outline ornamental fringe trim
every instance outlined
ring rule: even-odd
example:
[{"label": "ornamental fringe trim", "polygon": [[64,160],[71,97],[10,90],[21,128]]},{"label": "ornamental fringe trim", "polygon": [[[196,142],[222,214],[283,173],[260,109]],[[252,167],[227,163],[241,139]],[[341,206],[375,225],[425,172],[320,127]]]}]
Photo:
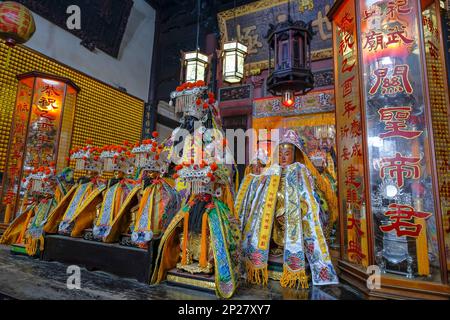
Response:
[{"label": "ornamental fringe trim", "polygon": [[24,241],[26,251],[28,255],[32,257],[36,255],[38,248],[38,246],[41,253],[44,249],[44,237],[41,235],[39,238],[35,239],[28,235],[26,235]]},{"label": "ornamental fringe trim", "polygon": [[266,286],[268,285],[268,277],[269,279],[268,271],[268,267],[266,264],[264,267],[260,268],[255,268],[255,267],[251,262],[247,260],[246,262],[246,266],[247,282],[254,284],[256,284]]},{"label": "ornamental fringe trim", "polygon": [[302,270],[294,272],[287,267],[283,265],[283,272],[282,276],[280,280],[280,285],[285,288],[294,288],[298,289],[300,288],[305,289],[309,288],[308,279],[307,275],[305,270]]}]

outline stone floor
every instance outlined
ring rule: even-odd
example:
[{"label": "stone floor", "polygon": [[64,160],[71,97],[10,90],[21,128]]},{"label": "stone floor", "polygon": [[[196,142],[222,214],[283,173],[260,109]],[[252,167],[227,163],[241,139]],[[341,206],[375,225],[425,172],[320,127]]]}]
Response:
[{"label": "stone floor", "polygon": [[[69,290],[66,285],[67,277],[67,266],[56,262],[46,262],[35,259],[10,254],[9,247],[0,245],[0,300],[17,299],[43,299],[74,300],[143,300],[164,299],[176,300],[180,299],[191,300],[202,300],[217,299],[214,295],[187,289],[169,286],[164,284],[157,286],[152,286],[128,279],[123,279],[107,273],[97,271],[93,272],[81,268],[81,290]],[[233,299],[240,300],[250,299],[261,300],[300,299],[305,300],[309,299],[313,300],[362,299],[362,295],[354,289],[344,284],[333,286],[316,287],[301,291],[281,288],[277,282],[271,281],[267,288],[245,285],[241,285]]]}]

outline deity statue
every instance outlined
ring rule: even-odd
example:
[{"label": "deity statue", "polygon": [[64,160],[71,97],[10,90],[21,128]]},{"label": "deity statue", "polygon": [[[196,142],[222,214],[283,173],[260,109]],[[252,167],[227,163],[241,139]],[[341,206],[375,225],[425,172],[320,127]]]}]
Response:
[{"label": "deity statue", "polygon": [[168,270],[175,268],[193,274],[215,274],[216,291],[219,296],[225,298],[230,298],[236,289],[238,277],[237,272],[237,266],[239,262],[239,226],[237,217],[233,213],[233,209],[226,205],[228,193],[229,195],[228,174],[226,167],[204,159],[200,164],[186,163],[177,168],[179,172],[173,177],[183,179],[189,186],[190,192],[190,198],[187,203],[175,216],[162,237],[154,274],[151,283],[158,283],[164,279]]},{"label": "deity statue", "polygon": [[[269,278],[279,280],[282,287],[308,287],[308,280],[305,255],[309,263],[313,285],[337,284],[338,279],[329,254],[328,248],[320,220],[321,211],[327,201],[332,202],[333,192],[327,180],[323,179],[304,153],[297,133],[292,130],[287,130],[281,136],[279,143],[274,149],[276,158],[268,169],[260,175],[250,175],[244,179],[237,197],[235,207],[241,220],[243,261],[247,282],[266,285]],[[272,261],[276,261],[279,256],[282,260],[282,274],[277,278],[269,273],[269,268]],[[319,191],[323,196],[319,197]]]},{"label": "deity statue", "polygon": [[[87,227],[84,236],[85,239],[106,242],[112,242],[117,241],[121,230],[122,224],[118,223],[121,209],[130,193],[135,187],[137,182],[130,177],[134,172],[134,167],[132,162],[133,156],[130,149],[132,145],[126,141],[121,145],[104,146],[100,155],[100,159],[103,163],[103,174],[112,173],[113,177],[107,181],[107,188],[102,195],[102,202],[96,206],[96,213],[92,220],[91,225]],[[89,215],[89,211],[80,210],[80,215]],[[92,233],[88,228],[90,227],[92,228]]]},{"label": "deity statue", "polygon": [[99,155],[100,149],[93,146],[92,141],[88,141],[86,146],[81,148],[77,147],[70,151],[70,160],[75,161],[75,172],[81,173],[85,171],[85,175],[80,177],[74,186],[66,195],[51,213],[44,227],[45,233],[53,234],[70,235],[76,237],[80,237],[84,228],[88,226],[92,216],[80,216],[80,211],[89,208],[91,213],[95,214],[95,207],[102,201],[99,197],[106,188],[106,182],[98,176],[101,171],[101,163],[99,160]]},{"label": "deity statue", "polygon": [[64,169],[60,174],[56,175],[54,165],[39,168],[28,173],[28,177],[24,179],[24,185],[26,186],[27,192],[21,207],[21,212],[4,233],[0,241],[1,244],[24,246],[26,253],[31,256],[44,249],[43,227],[52,211],[61,201],[73,184],[73,170],[69,168]]},{"label": "deity statue", "polygon": [[[224,298],[230,298],[237,289],[240,239],[239,224],[233,208],[233,186],[232,175],[234,162],[224,140],[222,131],[216,120],[218,108],[212,93],[207,93],[207,86],[194,84],[188,88],[179,90],[172,97],[177,99],[177,109],[183,113],[181,127],[175,130],[185,129],[188,135],[178,139],[175,132],[166,144],[170,149],[171,160],[178,165],[174,168],[177,172],[173,177],[176,181],[177,188],[184,199],[184,204],[172,220],[161,239],[151,283],[158,283],[164,280],[170,270],[192,274],[209,275],[214,274],[216,294]],[[197,122],[197,127],[192,126],[191,122]]]},{"label": "deity statue", "polygon": [[134,166],[140,171],[140,177],[139,182],[129,194],[115,219],[112,224],[112,230],[109,235],[104,241],[108,242],[112,241],[122,234],[127,236],[122,237],[121,244],[136,246],[143,248],[147,247],[149,242],[154,238],[160,238],[175,214],[180,208],[181,200],[179,195],[174,188],[174,180],[166,176],[169,172],[169,162],[167,159],[168,154],[163,145],[157,143],[158,132],[152,132],[153,139],[143,140],[141,144],[137,143],[131,151],[135,160]]}]

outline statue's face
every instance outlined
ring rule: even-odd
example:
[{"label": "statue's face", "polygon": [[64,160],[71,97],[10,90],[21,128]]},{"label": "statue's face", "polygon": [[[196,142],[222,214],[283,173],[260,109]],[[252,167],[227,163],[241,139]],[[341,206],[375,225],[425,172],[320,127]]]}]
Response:
[{"label": "statue's face", "polygon": [[295,151],[294,146],[289,144],[290,145],[281,145],[279,149],[279,162],[280,166],[285,167],[290,165],[294,163],[295,153]]}]

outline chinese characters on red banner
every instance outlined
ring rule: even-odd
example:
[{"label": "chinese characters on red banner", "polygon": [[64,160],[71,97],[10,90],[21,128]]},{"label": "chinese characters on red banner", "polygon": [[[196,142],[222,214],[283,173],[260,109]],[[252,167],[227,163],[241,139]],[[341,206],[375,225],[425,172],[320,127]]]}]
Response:
[{"label": "chinese characters on red banner", "polygon": [[356,35],[356,23],[354,3],[348,2],[347,7],[335,19],[335,44],[337,60],[338,79],[336,89],[336,102],[339,146],[338,155],[341,161],[340,169],[340,191],[341,207],[343,212],[347,212],[346,228],[348,233],[347,241],[347,255],[349,260],[355,263],[367,265],[367,248],[361,244],[367,236],[362,227],[365,223],[364,204],[363,193],[364,195],[362,132],[362,126],[360,104],[360,82],[358,68],[358,59]]},{"label": "chinese characters on red banner", "polygon": [[407,122],[410,116],[412,109],[411,107],[405,107],[402,106],[398,107],[388,107],[379,109],[378,112],[380,117],[379,120],[385,124],[384,132],[379,135],[380,138],[401,137],[399,138],[413,139],[419,137],[423,131],[419,131],[408,129],[406,128],[408,127]]},{"label": "chinese characters on red banner", "polygon": [[[418,30],[417,21],[417,2],[410,0],[387,0],[371,4],[366,8],[362,7],[362,27],[361,44],[363,51],[367,97],[370,101],[379,102],[375,108],[377,113],[373,121],[368,122],[368,136],[378,141],[377,146],[371,146],[369,153],[369,162],[380,164],[376,166],[371,166],[371,177],[372,183],[379,185],[386,181],[392,181],[398,189],[415,196],[411,190],[412,182],[423,188],[422,181],[427,163],[424,154],[420,151],[426,134],[423,130],[424,113],[417,108],[423,108],[423,103],[417,101],[423,99],[421,91],[415,92],[414,88],[421,76],[416,74],[411,70],[420,70],[420,61],[418,55],[412,51],[418,46],[417,35]],[[383,206],[385,224],[380,224],[379,228],[383,233],[392,232],[399,237],[403,236],[418,237],[423,225],[416,219],[427,219],[432,214],[403,202],[402,198],[390,198],[391,203],[387,208]],[[386,195],[381,193],[382,199]],[[391,146],[382,148],[379,146]]]},{"label": "chinese characters on red banner", "polygon": [[12,131],[14,135],[13,142],[10,147],[5,187],[6,191],[3,198],[3,204],[11,206],[14,208],[17,197],[17,192],[21,182],[21,177],[23,161],[23,150],[25,147],[27,130],[26,126],[30,109],[29,98],[30,93],[28,88],[19,84],[18,96],[14,118],[14,124]]},{"label": "chinese characters on red banner", "polygon": [[23,195],[24,186],[22,181],[25,175],[42,166],[50,166],[56,159],[59,130],[59,126],[58,121],[60,116],[63,96],[63,84],[38,78],[34,83],[34,89],[25,80],[19,84],[16,107],[14,115],[14,124],[12,130],[13,135],[9,153],[7,168],[7,173],[5,183],[5,195],[3,199],[4,204],[12,206],[11,210],[15,210],[16,204],[19,193]]},{"label": "chinese characters on red banner", "polygon": [[389,77],[389,68],[381,68],[374,70],[373,74],[376,78],[376,81],[369,91],[369,95],[375,95],[381,86],[381,95],[390,95],[404,92],[408,94],[413,94],[413,89],[410,82],[408,78],[409,74],[409,65],[396,65],[393,69],[392,73]]},{"label": "chinese characters on red banner", "polygon": [[413,218],[419,218],[424,219],[429,218],[432,214],[427,212],[423,212],[417,211],[411,206],[395,204],[392,204],[388,206],[389,210],[385,214],[390,220],[390,224],[384,226],[380,226],[380,229],[384,232],[388,232],[395,231],[398,237],[405,236],[418,237],[420,233],[422,228],[422,224],[415,224],[411,222]]}]

